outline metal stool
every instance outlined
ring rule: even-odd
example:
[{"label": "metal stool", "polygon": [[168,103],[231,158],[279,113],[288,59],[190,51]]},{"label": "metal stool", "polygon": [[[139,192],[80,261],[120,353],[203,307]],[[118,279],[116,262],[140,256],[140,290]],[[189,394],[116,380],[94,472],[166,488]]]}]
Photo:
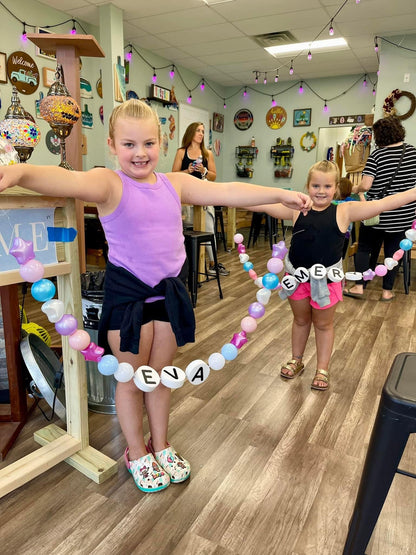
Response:
[{"label": "metal stool", "polygon": [[[214,206],[215,212],[215,227],[217,242],[219,238],[222,242],[224,247],[225,252],[227,250],[224,224],[222,206]],[[218,232],[218,224],[220,227],[220,232]]]},{"label": "metal stool", "polygon": [[198,275],[201,274],[207,276],[207,280],[209,279],[207,273],[199,272],[199,264],[200,246],[211,246],[214,260],[214,265],[216,273],[216,278],[218,286],[220,299],[222,299],[223,295],[220,282],[220,277],[218,267],[217,257],[214,234],[208,232],[189,230],[184,232],[185,242],[185,246],[189,263],[189,267],[188,286],[190,291],[193,307],[195,308],[197,302],[198,280]]},{"label": "metal stool", "polygon": [[[263,217],[265,217],[264,232],[264,237],[268,236],[269,240],[270,248],[272,248],[274,240],[278,237],[278,220],[275,218],[270,216],[265,213],[253,212],[253,214],[250,228],[247,248],[250,248],[251,239],[253,239],[253,245],[255,244],[260,233]],[[281,221],[283,237],[285,239],[284,221],[282,219]]]},{"label": "metal stool", "polygon": [[363,555],[369,541],[396,472],[416,479],[416,474],[397,468],[403,453],[410,434],[416,433],[416,353],[400,353],[395,357],[383,389],[378,411],[370,441],[356,501],[343,553],[347,555]]}]

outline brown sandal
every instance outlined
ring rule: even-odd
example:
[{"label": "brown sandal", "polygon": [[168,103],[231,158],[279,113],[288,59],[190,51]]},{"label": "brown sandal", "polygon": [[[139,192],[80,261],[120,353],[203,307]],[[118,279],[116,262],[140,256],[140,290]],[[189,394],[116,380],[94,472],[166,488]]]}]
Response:
[{"label": "brown sandal", "polygon": [[[319,390],[323,391],[328,389],[329,385],[329,371],[327,371],[323,369],[317,369],[313,380],[311,385],[311,389]],[[315,385],[315,382],[319,382],[317,381],[323,382],[327,385],[321,386]]]},{"label": "brown sandal", "polygon": [[[285,378],[288,379],[292,379],[294,378],[301,373],[304,369],[304,365],[303,363],[296,360],[297,359],[292,359],[282,366],[281,369],[280,375]],[[286,370],[287,370],[293,373],[292,374],[288,374],[281,371]]]}]

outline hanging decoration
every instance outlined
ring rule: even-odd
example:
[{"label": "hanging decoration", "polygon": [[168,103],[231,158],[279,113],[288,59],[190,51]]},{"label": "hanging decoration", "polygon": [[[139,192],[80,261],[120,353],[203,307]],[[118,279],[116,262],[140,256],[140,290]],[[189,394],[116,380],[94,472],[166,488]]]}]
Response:
[{"label": "hanging decoration", "polygon": [[351,128],[350,132],[341,144],[340,150],[340,154],[345,160],[345,167],[347,172],[355,172],[363,170],[368,157],[370,153],[370,149],[372,138],[372,129],[364,125],[358,125]]},{"label": "hanging decoration", "polygon": [[286,111],[283,107],[279,106],[275,106],[270,108],[266,114],[266,123],[270,129],[279,129],[284,126],[287,120],[287,115]]},{"label": "hanging decoration", "polygon": [[16,51],[9,56],[7,62],[7,74],[11,82],[20,93],[27,95],[33,94],[39,86],[40,77],[39,76],[39,70],[35,62],[26,52],[20,51]]},{"label": "hanging decoration", "polygon": [[102,83],[102,71],[100,68],[100,76],[96,83],[96,89],[97,93],[100,98],[103,98]]},{"label": "hanging decoration", "polygon": [[60,153],[60,141],[59,136],[56,135],[53,130],[49,130],[46,135],[45,138],[45,142],[48,149],[53,155],[59,155]]},{"label": "hanging decoration", "polygon": [[247,109],[240,109],[235,113],[234,118],[234,124],[237,129],[242,130],[246,130],[250,128],[253,123],[253,115],[251,111]]},{"label": "hanging decoration", "polygon": [[[315,148],[317,143],[317,138],[314,132],[305,132],[307,133],[303,134],[300,140],[300,145],[302,150],[308,152],[309,152]],[[307,141],[311,141],[309,144],[305,145],[304,142],[305,138]]]},{"label": "hanging decoration", "polygon": [[[403,91],[396,89],[389,94],[384,101],[383,108],[384,117],[392,115],[396,115],[400,120],[404,120],[412,116],[415,110],[416,106],[416,99],[414,94],[408,91]],[[407,97],[410,101],[410,107],[407,112],[403,114],[399,114],[395,106],[396,102],[403,97]]]}]

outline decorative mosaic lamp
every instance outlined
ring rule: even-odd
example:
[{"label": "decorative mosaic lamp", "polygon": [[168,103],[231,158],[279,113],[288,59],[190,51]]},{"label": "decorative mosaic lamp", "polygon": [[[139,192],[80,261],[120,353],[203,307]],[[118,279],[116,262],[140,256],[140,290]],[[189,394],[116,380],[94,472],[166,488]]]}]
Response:
[{"label": "decorative mosaic lamp", "polygon": [[0,136],[12,144],[18,154],[20,162],[26,162],[30,157],[35,146],[39,143],[41,135],[40,131],[33,118],[21,105],[17,89],[13,85],[11,101],[11,104],[7,110],[4,120],[0,121]]},{"label": "decorative mosaic lamp", "polygon": [[73,99],[64,83],[63,74],[63,69],[61,64],[57,64],[54,83],[52,83],[47,95],[41,100],[39,109],[42,117],[47,121],[54,132],[60,138],[61,158],[60,166],[73,171],[73,169],[66,160],[66,151],[65,140],[71,132],[74,124],[77,122],[81,115],[81,110],[75,99]]}]

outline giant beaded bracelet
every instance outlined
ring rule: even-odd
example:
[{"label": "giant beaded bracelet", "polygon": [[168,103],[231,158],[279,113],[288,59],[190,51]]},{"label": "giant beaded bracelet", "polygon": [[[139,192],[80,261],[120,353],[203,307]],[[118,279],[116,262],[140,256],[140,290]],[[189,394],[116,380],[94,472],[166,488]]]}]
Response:
[{"label": "giant beaded bracelet", "polygon": [[[31,293],[34,299],[43,303],[41,308],[60,335],[68,337],[69,347],[82,353],[85,360],[97,362],[98,370],[104,375],[113,375],[118,382],[126,382],[133,380],[136,386],[144,392],[151,392],[161,383],[168,388],[175,389],[183,386],[187,378],[192,385],[199,385],[207,379],[211,369],[216,371],[223,369],[227,361],[235,360],[239,351],[248,341],[247,334],[254,332],[257,327],[257,320],[265,314],[265,306],[270,298],[271,290],[279,287],[279,279],[276,274],[283,269],[283,259],[287,251],[286,247],[274,251],[273,258],[268,262],[269,273],[256,281],[260,288],[257,294],[257,301],[251,304],[248,309],[249,316],[242,317],[240,331],[234,334],[230,342],[223,345],[220,352],[215,352],[210,355],[207,363],[199,359],[188,364],[185,371],[175,366],[167,366],[162,369],[160,374],[154,369],[146,365],[141,366],[135,370],[129,363],[119,362],[114,355],[104,355],[104,349],[91,342],[88,332],[78,328],[78,320],[71,314],[65,314],[63,302],[55,298],[56,288],[52,281],[44,278],[44,265],[35,258],[32,242],[16,237],[9,252],[20,265],[19,271],[22,278],[32,284]],[[245,247],[241,244],[244,238],[240,233],[235,236],[240,253],[245,253]],[[253,277],[253,270],[249,275]]]}]

